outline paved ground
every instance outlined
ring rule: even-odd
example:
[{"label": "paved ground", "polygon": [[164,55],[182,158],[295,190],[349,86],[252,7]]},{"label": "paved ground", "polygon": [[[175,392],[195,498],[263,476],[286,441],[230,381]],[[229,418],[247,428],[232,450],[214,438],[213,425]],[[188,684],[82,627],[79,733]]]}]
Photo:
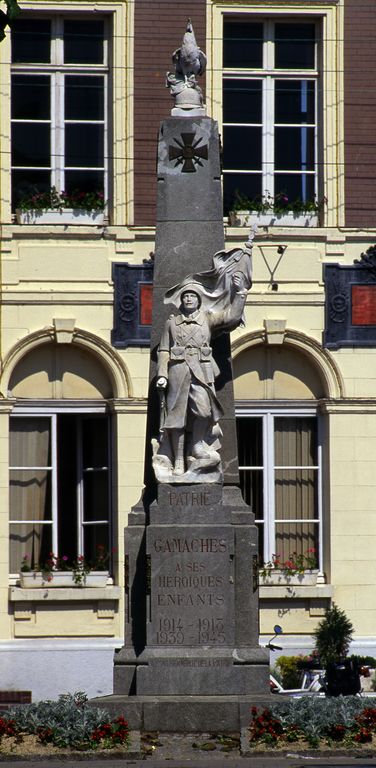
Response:
[{"label": "paved ground", "polygon": [[320,766],[322,768],[346,767],[355,766],[359,768],[376,768],[376,752],[370,757],[334,757],[329,754],[320,758],[299,754],[298,748],[292,749],[287,755],[281,756],[275,754],[250,755],[248,751],[248,740],[245,732],[243,739],[237,733],[224,735],[204,734],[179,734],[173,733],[143,734],[141,738],[139,732],[131,732],[131,752],[124,756],[114,755],[110,752],[104,755],[92,754],[89,759],[87,754],[78,755],[73,759],[69,757],[64,758],[45,755],[43,759],[30,755],[28,761],[22,758],[5,760],[0,756],[0,767],[13,768],[96,768],[100,766],[107,768],[140,768],[144,764],[146,768],[300,768]]},{"label": "paved ground", "polygon": [[[325,768],[346,768],[355,768],[376,768],[376,758],[369,759],[331,758],[322,759],[304,758],[298,755],[292,756],[275,758],[256,757],[252,758],[233,757],[211,758],[198,756],[190,760],[147,760],[145,764],[148,768],[191,768],[196,767],[201,768],[306,768],[307,766]],[[48,768],[87,768],[95,768],[96,764],[105,768],[141,768],[142,762],[136,759],[112,760],[113,759],[69,760],[50,758],[43,761],[8,761],[0,763],[7,768]]]}]

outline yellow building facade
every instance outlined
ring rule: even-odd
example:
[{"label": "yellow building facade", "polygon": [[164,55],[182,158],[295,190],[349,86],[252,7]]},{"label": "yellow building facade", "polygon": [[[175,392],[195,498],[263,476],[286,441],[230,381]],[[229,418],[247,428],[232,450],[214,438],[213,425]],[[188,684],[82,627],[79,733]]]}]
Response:
[{"label": "yellow building facade", "polygon": [[[141,265],[154,249],[154,226],[137,214],[137,177],[143,171],[134,149],[140,83],[135,50],[141,20],[137,2],[29,0],[21,3],[21,20],[51,20],[51,60],[39,62],[12,56],[10,33],[1,44],[1,242],[0,519],[0,635],[2,688],[32,689],[35,699],[81,688],[94,695],[112,692],[112,654],[124,641],[125,579],[124,544],[128,512],[142,495],[149,359],[148,346],[113,346],[114,306],[113,264]],[[240,427],[241,476],[247,500],[259,506],[259,529],[266,563],[282,545],[284,557],[313,545],[317,559],[312,579],[263,578],[260,588],[260,633],[269,637],[275,623],[283,624],[286,651],[302,651],[312,647],[312,633],[331,600],[345,610],[355,629],[354,646],[358,652],[376,654],[376,561],[376,478],[373,449],[376,444],[376,346],[348,346],[330,350],[323,345],[325,318],[324,264],[352,265],[376,240],[376,228],[346,226],[344,144],[344,2],[221,2],[209,0],[199,6],[206,25],[206,40],[199,39],[209,59],[206,86],[207,110],[226,138],[221,81],[226,72],[221,55],[224,18],[260,23],[317,24],[320,31],[317,155],[318,191],[328,199],[315,226],[301,226],[300,220],[287,225],[261,223],[256,234],[253,259],[254,283],[246,304],[246,325],[232,333],[235,400]],[[66,107],[79,78],[87,76],[100,88],[100,78],[106,78],[108,119],[104,160],[90,165],[90,173],[104,173],[107,204],[104,223],[17,223],[10,179],[23,183],[29,167],[34,176],[48,168],[36,145],[33,164],[27,157],[24,125],[31,144],[46,124],[56,142],[47,165],[50,173],[59,150],[57,135],[65,127],[69,147],[70,125],[86,121],[79,117],[45,117],[32,105],[29,113],[13,111],[12,99],[29,76],[39,88],[46,78],[65,77]],[[43,534],[53,552],[63,555],[62,546],[79,553],[105,540],[112,552],[111,574],[105,587],[54,587],[53,582],[37,589],[20,586],[19,571],[24,554],[41,555]],[[103,22],[103,59],[79,62],[59,59],[60,24],[93,21],[94,16]],[[309,461],[303,448],[278,467],[277,433],[282,422],[284,439],[298,432],[316,443]],[[247,228],[229,225],[224,218],[226,245],[230,248],[246,240]],[[145,58],[145,68],[156,89],[163,88],[164,70]],[[94,455],[102,438],[107,441],[106,454],[87,466],[85,456]],[[278,473],[287,470],[293,487],[299,475],[299,492],[286,488]],[[229,79],[249,77],[244,67],[228,67]],[[70,161],[59,167],[66,180],[79,167]],[[249,455],[244,434],[260,435]],[[74,473],[71,464],[73,451],[80,475]],[[58,81],[51,100],[62,96]],[[178,41],[170,39],[165,43],[172,52]],[[103,479],[86,480],[101,469]],[[32,485],[32,495],[26,499],[24,488]],[[106,494],[106,513],[98,508]],[[308,485],[304,510],[298,510]],[[290,511],[280,511],[289,499]]]}]

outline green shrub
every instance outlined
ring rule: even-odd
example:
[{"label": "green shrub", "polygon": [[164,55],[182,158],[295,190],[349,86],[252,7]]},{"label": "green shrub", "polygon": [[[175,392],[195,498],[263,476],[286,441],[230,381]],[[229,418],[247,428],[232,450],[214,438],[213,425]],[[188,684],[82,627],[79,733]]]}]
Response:
[{"label": "green shrub", "polygon": [[331,607],[326,609],[324,617],[318,625],[314,634],[316,640],[315,649],[320,659],[322,665],[326,667],[331,663],[339,661],[346,656],[350,645],[354,629],[352,623],[346,616],[345,612],[340,609],[333,603]]},{"label": "green shrub", "polygon": [[277,660],[275,665],[279,673],[283,688],[288,689],[296,688],[300,687],[301,673],[297,666],[298,662],[302,660],[302,656],[290,656],[282,655]]}]

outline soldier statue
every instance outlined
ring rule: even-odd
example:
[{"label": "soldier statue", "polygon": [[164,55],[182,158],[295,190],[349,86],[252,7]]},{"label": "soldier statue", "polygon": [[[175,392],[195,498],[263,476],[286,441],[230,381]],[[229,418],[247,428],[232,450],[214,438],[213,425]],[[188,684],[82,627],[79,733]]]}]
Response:
[{"label": "soldier statue", "polygon": [[233,330],[241,323],[248,290],[252,281],[251,255],[254,231],[243,248],[237,248],[227,252],[221,251],[213,256],[213,270],[188,276],[179,284],[170,289],[165,296],[165,303],[171,303],[179,310],[177,314],[171,314],[165,324],[158,350],[158,368],[156,384],[160,395],[161,405],[161,434],[159,445],[153,440],[153,465],[157,479],[161,482],[218,482],[221,478],[220,455],[220,438],[222,433],[218,423],[223,414],[222,407],[216,395],[215,380],[220,372],[212,353],[211,340],[220,332]]}]

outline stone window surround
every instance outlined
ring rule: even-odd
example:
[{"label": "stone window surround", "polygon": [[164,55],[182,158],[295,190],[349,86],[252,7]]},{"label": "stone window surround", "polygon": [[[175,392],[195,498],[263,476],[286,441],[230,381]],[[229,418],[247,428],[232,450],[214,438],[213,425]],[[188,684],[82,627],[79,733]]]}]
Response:
[{"label": "stone window surround", "polygon": [[[248,406],[244,404],[236,406],[236,415],[246,417],[261,417],[267,420],[266,428],[270,431],[270,425],[268,425],[268,415],[277,416],[310,416],[317,417],[317,408],[311,403],[304,406],[294,407],[292,403],[284,407],[271,402],[266,406],[256,407],[254,403]],[[320,431],[320,420],[318,420],[317,454],[318,468],[318,538],[319,542],[318,553],[318,564],[317,585],[325,584],[325,578],[323,570],[323,518],[322,495],[322,455]],[[274,517],[271,526],[267,525],[264,533],[266,550],[264,549],[265,562],[271,560],[272,553],[276,551],[274,545]],[[260,586],[260,596],[264,596],[264,589],[266,594],[270,595],[269,590],[288,590],[292,592],[296,590],[303,590],[306,595],[308,590],[313,590],[317,588],[307,585],[296,586],[289,586],[287,579],[286,586],[270,585]],[[265,487],[272,482],[268,473],[273,470],[273,466],[268,466],[272,460],[268,450],[268,455],[264,457],[264,492],[264,498],[274,497]],[[265,516],[270,513],[269,504],[266,500],[264,511]],[[287,596],[284,591],[277,596]],[[264,451],[268,449],[266,444]]]},{"label": "stone window surround", "polygon": [[[218,121],[220,132],[223,133],[222,116],[222,48],[217,41],[222,39],[223,16],[243,14],[248,20],[256,16],[264,19],[277,17],[282,20],[288,17],[304,21],[313,20],[322,21],[322,82],[323,102],[321,106],[322,114],[322,144],[320,161],[324,170],[321,186],[328,201],[325,212],[325,227],[344,226],[344,179],[342,173],[332,174],[332,168],[343,168],[343,134],[344,128],[343,105],[343,53],[341,41],[343,37],[343,0],[301,0],[296,3],[287,3],[283,0],[266,0],[262,3],[256,0],[233,4],[222,0],[211,0],[208,11],[208,29],[212,30],[207,46],[209,68],[207,74],[207,102],[209,113]],[[332,93],[336,93],[336,99],[331,99]]]},{"label": "stone window surround", "polygon": [[[111,217],[114,227],[120,222],[133,221],[133,154],[131,150],[133,139],[133,47],[131,43],[134,20],[134,3],[122,0],[97,0],[96,5],[96,12],[112,23],[113,35],[111,57],[111,66],[116,72],[117,91],[126,95],[123,99],[117,100],[116,107],[108,117],[111,125],[112,147],[120,144],[127,149],[119,156],[114,157],[109,175],[109,200],[116,199],[116,207],[113,211]],[[1,220],[10,224],[12,220],[10,201],[10,77],[9,64],[11,55],[10,44],[10,35],[7,36],[0,51],[0,63],[8,74],[8,78],[4,78],[3,105],[0,115],[0,124],[3,141],[4,162],[2,166],[3,191],[1,205]],[[41,15],[68,14],[72,18],[78,14],[85,15],[85,9],[79,7],[81,3],[72,4],[71,0],[52,0],[46,8],[45,0],[30,0],[27,4],[27,13],[36,17]],[[73,223],[68,226],[50,225],[51,232],[62,230],[66,239],[67,229],[73,232],[77,230],[86,237],[95,231],[101,237],[104,227],[78,226]],[[37,233],[42,225],[22,225],[23,232],[27,228],[30,232]],[[20,233],[20,226],[14,223],[14,232]]]},{"label": "stone window surround", "polygon": [[[82,416],[86,414],[91,415],[99,415],[108,418],[108,408],[106,402],[100,403],[92,403],[88,402],[84,405],[81,404],[78,408],[74,408],[71,404],[50,401],[47,406],[42,407],[36,403],[35,407],[28,405],[27,406],[21,405],[15,407],[12,412],[11,416],[18,418],[30,416],[41,416],[49,418],[54,423],[58,414],[65,413],[74,414]],[[58,514],[56,493],[52,497],[51,501],[52,505],[52,551],[58,552],[57,539],[57,532]],[[38,599],[34,593],[41,592],[45,593],[47,589],[37,590],[39,589],[33,589],[29,590],[20,590],[29,595],[27,599]],[[79,549],[83,551],[83,530],[80,525]],[[17,578],[16,574],[10,574],[10,584],[15,587]],[[56,450],[52,450],[54,469],[56,472],[57,460]],[[54,445],[56,440],[56,427],[52,430],[51,439]],[[65,588],[58,588],[59,595],[67,591]],[[94,590],[95,597],[99,596],[99,588]],[[111,508],[109,508],[110,514],[109,523],[111,527]],[[57,588],[52,588],[53,595]],[[74,596],[68,599],[76,599]],[[56,599],[64,599],[62,596]],[[91,589],[83,587],[84,590]],[[110,467],[111,465],[111,455],[110,457]]]}]

